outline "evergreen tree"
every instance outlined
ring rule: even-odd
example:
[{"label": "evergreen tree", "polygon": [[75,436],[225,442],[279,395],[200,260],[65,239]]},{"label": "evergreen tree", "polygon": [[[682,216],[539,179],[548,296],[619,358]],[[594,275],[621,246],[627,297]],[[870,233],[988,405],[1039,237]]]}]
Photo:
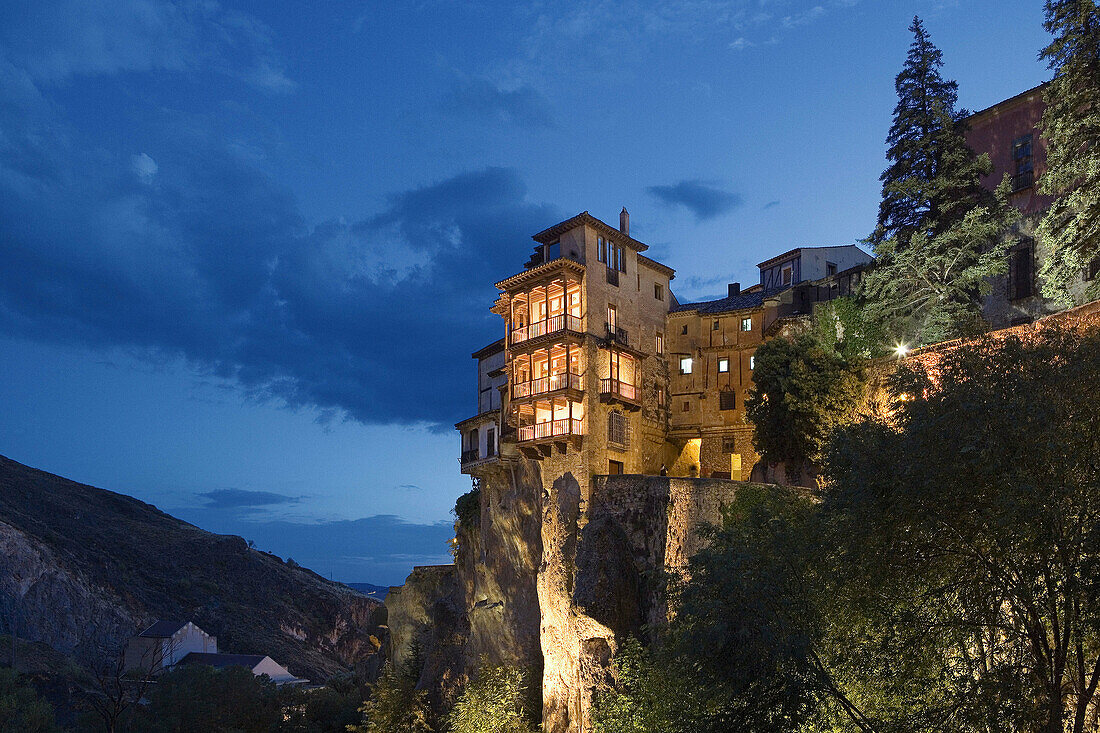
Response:
[{"label": "evergreen tree", "polygon": [[[1042,122],[1043,135],[1046,140],[1048,170],[1041,176],[1039,192],[1057,197],[1039,225],[1038,234],[1048,251],[1039,273],[1043,280],[1043,294],[1065,305],[1072,304],[1070,286],[1084,269],[1100,255],[1100,144],[1100,111],[1095,104],[1100,97],[1100,11],[1093,0],[1047,0],[1045,27],[1055,38],[1041,53],[1055,73],[1045,93],[1046,107]],[[1088,291],[1091,297],[1100,297],[1100,280]]]},{"label": "evergreen tree", "polygon": [[898,102],[887,140],[889,166],[882,176],[883,190],[877,226],[868,240],[874,247],[879,262],[863,284],[863,297],[875,321],[897,338],[927,343],[982,330],[980,313],[983,294],[988,291],[988,278],[1005,272],[1007,243],[1001,240],[1004,231],[1017,215],[1008,203],[1007,181],[993,195],[981,185],[981,178],[993,171],[988,155],[976,156],[965,141],[967,111],[956,111],[957,83],[941,77],[942,54],[933,44],[919,17],[909,27],[914,36],[904,67],[895,80]]}]

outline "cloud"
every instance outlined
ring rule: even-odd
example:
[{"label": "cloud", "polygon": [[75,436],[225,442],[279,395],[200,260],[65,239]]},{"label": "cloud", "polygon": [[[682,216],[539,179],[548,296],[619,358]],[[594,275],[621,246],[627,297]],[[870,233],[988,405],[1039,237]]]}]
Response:
[{"label": "cloud", "polygon": [[276,505],[295,504],[300,501],[302,497],[293,497],[266,491],[255,491],[229,488],[231,489],[217,489],[197,494],[207,500],[205,508],[214,509],[231,509],[264,507]]},{"label": "cloud", "polygon": [[137,177],[142,181],[146,183],[150,183],[158,170],[157,164],[150,156],[145,153],[141,153],[140,155],[136,155],[131,158],[131,167]]},{"label": "cloud", "polygon": [[275,47],[270,29],[253,17],[224,7],[214,0],[195,2],[164,0],[37,0],[32,3],[15,3],[5,14],[5,22],[0,25],[0,41],[10,61],[26,71],[35,82],[60,83],[77,76],[156,71],[183,72],[205,71],[226,74],[266,90],[276,92],[291,91],[296,84],[285,75],[285,66]]},{"label": "cloud", "polygon": [[762,211],[768,210],[776,207],[780,205],[781,201],[779,200],[772,200],[763,205],[761,208]]},{"label": "cloud", "polygon": [[[529,201],[525,183],[513,169],[491,168],[462,172],[434,183],[393,193],[382,210],[315,224],[304,222],[295,197],[264,170],[261,160],[202,118],[162,109],[155,158],[79,144],[56,106],[44,98],[25,71],[0,59],[0,206],[0,334],[90,347],[102,358],[119,349],[158,365],[183,360],[202,378],[235,383],[248,397],[316,411],[326,420],[349,418],[366,423],[426,424],[444,430],[472,410],[470,350],[499,337],[503,323],[487,311],[496,296],[492,283],[516,270],[527,255],[530,234],[563,217],[558,209]],[[156,165],[155,185],[147,185],[137,173],[150,174]]]},{"label": "cloud", "polygon": [[698,180],[684,180],[672,185],[662,185],[650,186],[646,190],[667,205],[676,205],[685,207],[694,214],[697,220],[701,221],[711,219],[733,210],[741,205],[742,199],[740,195],[717,188],[710,183]]},{"label": "cloud", "polygon": [[790,28],[807,25],[820,18],[826,14],[826,8],[820,5],[816,5],[804,11],[783,17],[782,24],[785,28]]},{"label": "cloud", "polygon": [[554,123],[551,107],[545,98],[531,86],[523,85],[514,89],[506,90],[485,78],[465,78],[456,82],[446,103],[453,111],[465,114],[474,114],[481,118],[492,117],[504,122],[528,128],[553,127]]}]

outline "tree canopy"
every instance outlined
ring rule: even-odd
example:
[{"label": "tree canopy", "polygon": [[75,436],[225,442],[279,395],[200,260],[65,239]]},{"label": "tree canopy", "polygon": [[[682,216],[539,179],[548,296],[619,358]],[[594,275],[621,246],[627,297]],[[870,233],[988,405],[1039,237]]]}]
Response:
[{"label": "tree canopy", "polygon": [[[1042,193],[1054,196],[1055,200],[1043,218],[1037,232],[1046,252],[1040,271],[1044,295],[1066,305],[1072,304],[1071,285],[1079,279],[1081,272],[1100,256],[1100,109],[1096,106],[1100,95],[1100,11],[1093,0],[1048,0],[1045,5],[1045,29],[1053,35],[1053,40],[1041,53],[1055,73],[1045,92],[1046,107],[1041,125],[1047,148],[1047,171],[1040,177],[1039,186]],[[1100,280],[1091,285],[1089,295],[1100,298]]]}]

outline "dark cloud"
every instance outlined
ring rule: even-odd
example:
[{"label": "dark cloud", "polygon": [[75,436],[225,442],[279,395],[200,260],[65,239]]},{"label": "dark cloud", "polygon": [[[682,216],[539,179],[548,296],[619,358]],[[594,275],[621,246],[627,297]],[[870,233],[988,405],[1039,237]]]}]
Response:
[{"label": "dark cloud", "polygon": [[460,79],[455,85],[447,102],[451,109],[458,112],[475,115],[479,117],[494,116],[502,121],[530,128],[553,127],[554,123],[551,107],[543,95],[530,86],[521,86],[512,90],[504,90],[494,83],[484,78]]},{"label": "dark cloud", "polygon": [[698,221],[707,220],[728,212],[740,206],[743,198],[738,194],[720,189],[707,182],[696,180],[685,180],[675,184],[650,186],[646,190],[666,204],[683,206],[693,213]]},{"label": "dark cloud", "polygon": [[490,167],[392,195],[382,212],[313,226],[302,220],[295,197],[209,123],[165,110],[157,143],[115,154],[80,145],[25,71],[0,60],[0,333],[42,341],[71,343],[105,350],[124,349],[157,363],[182,358],[203,375],[236,381],[252,397],[317,408],[329,421],[339,415],[367,423],[426,423],[445,429],[474,409],[470,352],[501,335],[502,323],[487,311],[496,294],[491,282],[513,273],[529,252],[530,234],[561,218],[557,209],[529,202],[525,184],[514,170]]},{"label": "dark cloud", "polygon": [[225,509],[254,508],[298,503],[302,498],[289,496],[271,492],[236,489],[217,489],[197,494],[207,500],[205,508],[214,509]]}]

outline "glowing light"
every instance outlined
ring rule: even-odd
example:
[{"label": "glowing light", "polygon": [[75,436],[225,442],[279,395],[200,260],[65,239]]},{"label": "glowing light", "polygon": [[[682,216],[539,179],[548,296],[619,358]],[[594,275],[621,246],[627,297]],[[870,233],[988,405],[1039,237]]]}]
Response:
[{"label": "glowing light", "polygon": [[894,350],[896,355],[900,358],[905,357],[909,353],[910,349],[908,345],[903,343],[897,343]]}]

